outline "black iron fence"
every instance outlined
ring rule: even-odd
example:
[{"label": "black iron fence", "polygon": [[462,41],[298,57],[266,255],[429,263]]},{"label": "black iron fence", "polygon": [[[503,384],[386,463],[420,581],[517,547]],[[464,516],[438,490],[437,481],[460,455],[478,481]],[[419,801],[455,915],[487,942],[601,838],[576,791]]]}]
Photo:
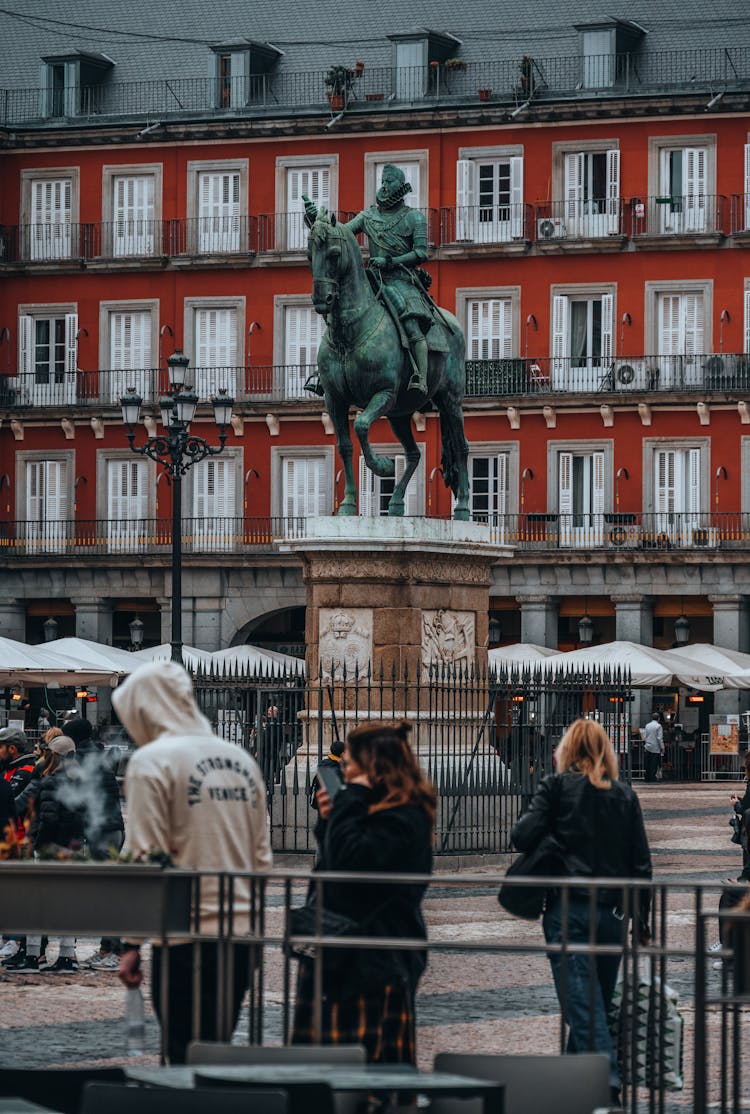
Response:
[{"label": "black iron fence", "polygon": [[438,792],[437,851],[444,854],[495,853],[510,851],[510,829],[541,778],[553,770],[553,749],[572,720],[584,714],[596,717],[608,731],[618,751],[624,778],[630,778],[630,679],[619,671],[548,675],[541,672],[489,672],[454,666],[425,669],[418,675],[368,672],[310,676],[280,672],[257,676],[197,674],[197,701],[219,735],[250,750],[258,759],[266,780],[274,848],[282,851],[314,851],[312,787],[319,760],[327,754],[332,740],[344,740],[349,729],[372,720],[408,720],[412,726],[412,744]]},{"label": "black iron fence", "polygon": [[[710,512],[616,512],[600,514],[531,513],[502,515],[474,515],[474,520],[489,526],[491,542],[531,554],[576,552],[631,553],[657,555],[672,551],[708,556],[722,552],[746,552],[750,547],[750,514],[741,512]],[[172,543],[172,517],[153,518],[87,519],[64,519],[0,521],[0,557],[30,559],[61,555],[90,556],[127,555],[169,556]],[[308,536],[306,516],[245,516],[229,515],[183,516],[181,537],[184,555],[238,554],[273,550],[275,542]]]},{"label": "black iron fence", "polygon": [[[193,943],[196,973],[201,971],[201,947],[215,945],[219,957],[215,982],[194,978],[195,995],[208,994],[217,1039],[228,1041],[232,1035],[230,1000],[238,947],[250,951],[250,993],[234,1037],[235,1044],[287,1044],[292,1035],[296,974],[292,948],[314,949],[313,979],[318,991],[311,1024],[319,1027],[323,958],[337,950],[428,949],[432,989],[424,981],[415,1001],[422,1053],[429,1040],[428,1069],[439,1052],[523,1054],[564,1052],[567,1036],[549,966],[558,956],[563,972],[582,955],[587,961],[588,977],[579,966],[580,982],[561,975],[558,990],[566,1011],[574,996],[587,1024],[584,1045],[602,1048],[592,1023],[595,1014],[594,969],[609,963],[620,969],[608,1024],[623,1083],[623,1106],[627,1112],[688,1109],[703,1114],[710,1108],[725,1114],[745,1109],[747,1078],[744,1052],[749,1003],[750,918],[735,907],[747,892],[698,883],[549,878],[514,882],[514,886],[549,885],[560,899],[560,942],[545,944],[539,924],[512,919],[493,902],[501,874],[377,875],[317,875],[318,887],[333,878],[339,886],[381,883],[390,896],[399,885],[427,884],[424,904],[429,939],[325,936],[320,928],[306,936],[292,934],[289,911],[304,902],[310,874],[284,870],[264,875],[198,873],[133,865],[16,862],[0,864],[6,933],[142,937]],[[620,892],[614,908],[622,919],[622,936],[596,944],[600,888]],[[471,1043],[464,1048],[453,1032],[443,1038],[440,1024],[455,1024],[457,1004],[473,993]],[[161,1047],[168,1048],[170,972],[164,963],[153,993],[162,1006]],[[572,903],[588,912],[588,938],[572,931]],[[493,911],[476,924],[463,912],[490,896]],[[492,1007],[483,1009],[474,987],[487,987],[487,971],[492,970]],[[628,926],[642,920],[646,899],[650,906],[648,939]],[[460,904],[460,929],[445,920],[446,909]],[[192,1033],[198,1037],[199,996],[192,1011]],[[23,1048],[23,1068],[29,1069],[29,1048]],[[122,1056],[115,1044],[109,1054]]]},{"label": "black iron fence", "polygon": [[88,86],[68,86],[60,96],[38,87],[0,89],[0,125],[9,126],[50,124],[60,126],[102,122],[106,117],[143,118],[152,121],[183,117],[204,118],[281,114],[291,111],[331,111],[372,109],[447,102],[524,104],[531,100],[653,94],[678,91],[714,93],[745,89],[750,78],[750,52],[744,46],[581,56],[578,52],[556,57],[527,56],[494,61],[465,62],[459,58],[412,67],[367,66],[360,72],[353,69],[340,92],[326,86],[326,71],[291,72],[283,70],[234,78],[169,77],[158,80],[127,82],[111,80]]}]

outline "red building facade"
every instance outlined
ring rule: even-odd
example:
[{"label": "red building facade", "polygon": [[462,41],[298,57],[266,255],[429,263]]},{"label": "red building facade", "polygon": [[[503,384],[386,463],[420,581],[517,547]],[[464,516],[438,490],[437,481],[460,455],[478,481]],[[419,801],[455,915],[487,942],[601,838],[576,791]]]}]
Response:
[{"label": "red building facade", "polygon": [[[165,640],[169,627],[170,490],[156,466],[129,453],[119,408],[120,394],[133,385],[143,397],[146,429],[157,429],[168,355],[184,349],[201,404],[194,428],[215,441],[208,398],[221,387],[236,399],[226,453],[189,474],[184,498],[185,640],[212,650],[245,639],[301,651],[304,593],[299,565],[272,545],[310,515],[333,513],[343,490],[332,430],[319,401],[304,390],[324,324],[312,310],[300,197],[305,192],[345,217],[372,203],[383,163],[400,164],[428,221],[434,298],[459,316],[467,336],[466,430],[471,449],[472,511],[514,550],[514,559],[497,567],[492,594],[495,639],[571,647],[579,643],[579,619],[590,616],[596,641],[621,637],[670,647],[678,617],[689,620],[689,638],[747,650],[750,379],[750,170],[746,80],[691,82],[676,51],[667,76],[638,89],[623,85],[623,60],[640,57],[632,50],[586,54],[586,41],[575,61],[580,82],[554,83],[551,63],[512,64],[507,89],[484,96],[467,87],[481,61],[450,67],[462,51],[416,31],[407,43],[426,43],[418,94],[404,92],[398,41],[393,67],[350,79],[343,109],[252,100],[253,78],[227,57],[212,112],[110,113],[102,92],[97,115],[82,110],[84,87],[61,84],[59,111],[7,107],[0,149],[0,531],[6,592],[0,606],[0,633],[40,641],[43,621],[54,617],[62,631],[128,644],[128,624],[137,613],[151,642]],[[442,485],[437,419],[429,412],[416,424],[424,458],[409,490],[409,513],[450,516],[450,495]],[[361,513],[384,512],[388,487],[360,471]],[[374,444],[394,443],[383,421],[371,432]],[[614,44],[625,25],[605,20]]]}]

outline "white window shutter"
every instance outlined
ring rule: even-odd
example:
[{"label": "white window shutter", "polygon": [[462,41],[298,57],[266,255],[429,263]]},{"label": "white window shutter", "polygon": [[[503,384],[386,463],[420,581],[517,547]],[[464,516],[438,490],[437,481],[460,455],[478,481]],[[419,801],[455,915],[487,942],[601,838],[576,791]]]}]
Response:
[{"label": "white window shutter", "polygon": [[495,500],[493,510],[499,516],[505,516],[508,512],[508,485],[509,479],[508,474],[509,454],[504,452],[499,454],[496,458],[496,479],[497,479]]},{"label": "white window shutter", "polygon": [[563,295],[554,295],[553,300],[552,331],[552,369],[559,376],[565,375],[565,360],[569,354],[568,333],[568,321],[569,307],[568,298]]},{"label": "white window shutter", "polygon": [[26,465],[26,521],[37,523],[43,521],[43,515],[44,505],[43,501],[44,493],[44,461],[28,461]]},{"label": "white window shutter", "polygon": [[566,218],[574,220],[580,217],[582,213],[583,191],[584,154],[580,152],[569,152],[565,154],[564,167],[564,186],[566,206]]},{"label": "white window shutter", "polygon": [[559,453],[558,459],[559,465],[559,515],[571,515],[573,510],[573,453],[565,451]]},{"label": "white window shutter", "polygon": [[231,107],[239,107],[244,105],[248,102],[249,76],[249,51],[232,51],[230,58],[231,96]]},{"label": "white window shutter", "polygon": [[655,450],[654,473],[655,485],[654,500],[655,510],[659,515],[674,512],[679,493],[679,459],[676,450]]},{"label": "white window shutter", "polygon": [[606,161],[607,191],[606,206],[608,230],[609,234],[617,234],[620,230],[620,149],[612,149],[607,151]]},{"label": "white window shutter", "polygon": [[611,363],[613,356],[613,295],[609,293],[601,295],[601,355],[602,363],[607,364]]},{"label": "white window shutter", "polygon": [[686,148],[683,153],[683,164],[685,168],[685,199],[684,230],[701,231],[705,229],[705,220],[707,203],[706,192],[706,176],[707,150],[703,148]]},{"label": "white window shutter", "polygon": [[78,328],[78,315],[75,313],[65,315],[65,372],[66,376],[72,376],[74,383],[77,370],[78,348],[78,342],[77,338]]},{"label": "white window shutter", "polygon": [[295,464],[297,463],[294,458],[289,457],[283,460],[282,473],[282,514],[284,518],[292,518],[297,516],[297,502],[295,485],[296,473]]},{"label": "white window shutter", "polygon": [[688,355],[702,354],[705,350],[704,339],[704,323],[703,294],[698,292],[684,294],[683,300],[684,330],[683,334],[684,342],[683,354]]},{"label": "white window shutter", "polygon": [[45,516],[47,520],[60,525],[68,517],[67,465],[67,461],[45,461],[46,496],[45,501]]},{"label": "white window shutter", "polygon": [[220,103],[220,79],[219,57],[216,52],[209,50],[207,58],[207,70],[209,82],[210,98],[212,107],[218,107]]},{"label": "white window shutter", "polygon": [[660,294],[658,298],[659,318],[659,356],[680,355],[682,351],[681,304],[680,294]]},{"label": "white window shutter", "polygon": [[701,511],[700,494],[701,449],[697,448],[692,448],[687,451],[686,458],[686,476],[687,482],[685,486],[685,511],[690,514],[697,514]]},{"label": "white window shutter", "polygon": [[359,476],[358,493],[359,501],[358,514],[363,517],[372,517],[374,513],[379,494],[377,478],[366,465],[364,457],[360,454],[359,461]]},{"label": "white window shutter", "polygon": [[472,241],[477,237],[475,232],[477,216],[476,208],[477,198],[478,166],[473,160],[459,159],[456,164],[457,172],[456,201],[456,239],[460,241]]},{"label": "white window shutter", "polygon": [[20,315],[19,320],[18,366],[18,373],[23,379],[26,385],[30,385],[31,381],[30,377],[34,367],[34,319],[29,315]]},{"label": "white window shutter", "polygon": [[591,506],[592,514],[597,515],[603,515],[605,510],[605,477],[604,452],[598,451],[592,454],[592,493]]},{"label": "white window shutter", "polygon": [[744,226],[745,230],[750,229],[750,143],[744,145]]},{"label": "white window shutter", "polygon": [[523,158],[519,156],[512,156],[509,161],[510,169],[511,228],[511,238],[523,238],[524,230],[523,180]]},{"label": "white window shutter", "polygon": [[750,356],[750,288],[746,288],[744,292],[744,353]]}]

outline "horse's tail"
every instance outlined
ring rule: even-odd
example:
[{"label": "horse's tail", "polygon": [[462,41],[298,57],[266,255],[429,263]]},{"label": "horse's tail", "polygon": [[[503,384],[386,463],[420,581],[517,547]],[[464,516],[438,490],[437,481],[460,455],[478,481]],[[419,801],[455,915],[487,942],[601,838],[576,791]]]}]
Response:
[{"label": "horse's tail", "polygon": [[441,466],[445,486],[449,488],[456,494],[460,479],[465,470],[468,453],[468,443],[465,436],[460,405],[457,405],[455,412],[441,407],[440,412],[441,439],[442,445]]}]

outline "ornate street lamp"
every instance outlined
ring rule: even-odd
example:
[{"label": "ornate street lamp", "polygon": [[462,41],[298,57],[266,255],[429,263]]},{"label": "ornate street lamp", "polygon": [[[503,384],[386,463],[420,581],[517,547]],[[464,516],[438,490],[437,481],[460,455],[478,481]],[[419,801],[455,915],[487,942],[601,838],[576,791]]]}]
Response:
[{"label": "ornate street lamp", "polygon": [[133,651],[137,651],[142,647],[144,635],[144,623],[136,616],[128,625],[130,636],[130,644]]},{"label": "ornate street lamp", "polygon": [[677,645],[684,645],[688,644],[690,637],[690,625],[689,621],[685,615],[681,614],[675,621],[674,626],[674,631],[675,641]]},{"label": "ornate street lamp", "polygon": [[[178,349],[168,360],[170,391],[159,403],[165,433],[149,438],[140,447],[135,444],[136,429],[139,419],[142,400],[131,387],[121,399],[122,415],[131,451],[161,463],[172,482],[172,553],[171,634],[172,660],[182,664],[182,598],[181,583],[182,561],[182,478],[192,466],[207,457],[219,455],[225,448],[234,400],[221,391],[212,401],[219,437],[219,446],[212,446],[204,439],[191,434],[189,427],[194,418],[199,398],[187,384],[188,358]],[[131,641],[135,642],[133,631],[137,619],[130,623]],[[140,639],[143,635],[141,623]]]},{"label": "ornate street lamp", "polygon": [[594,624],[588,614],[584,614],[578,621],[578,630],[579,642],[584,645],[589,645],[593,642],[594,630]]},{"label": "ornate street lamp", "polygon": [[49,642],[57,639],[58,636],[59,624],[53,617],[49,617],[43,624],[43,632],[45,642]]}]

